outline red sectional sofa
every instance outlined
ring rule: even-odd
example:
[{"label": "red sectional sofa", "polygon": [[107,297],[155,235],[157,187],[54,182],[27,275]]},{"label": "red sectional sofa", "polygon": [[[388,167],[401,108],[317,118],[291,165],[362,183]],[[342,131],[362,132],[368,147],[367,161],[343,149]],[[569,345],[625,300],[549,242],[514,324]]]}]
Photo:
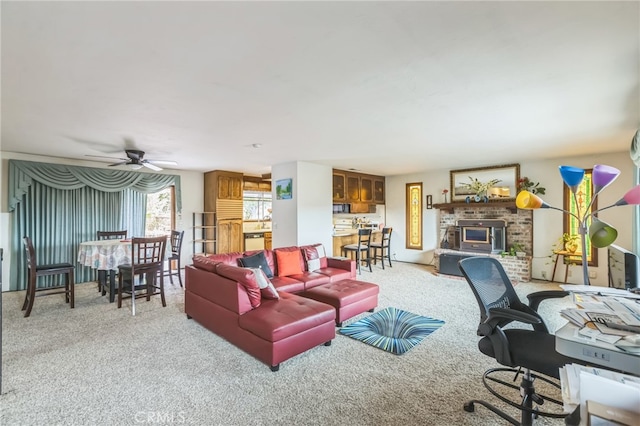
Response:
[{"label": "red sectional sofa", "polygon": [[[378,287],[374,284],[355,281],[356,267],[353,260],[328,258],[307,259],[319,245],[308,246],[280,248],[269,250],[201,256],[194,256],[192,265],[185,266],[185,313],[207,328],[270,366],[273,371],[277,371],[281,362],[321,344],[328,346],[335,336],[335,324],[377,306]],[[266,265],[263,270],[268,269],[274,274],[270,281],[277,290],[277,300],[269,289],[260,290],[256,276],[260,271],[238,266],[243,262],[263,255]],[[309,264],[318,269],[309,271]],[[283,275],[288,272],[295,272],[290,275]]]}]

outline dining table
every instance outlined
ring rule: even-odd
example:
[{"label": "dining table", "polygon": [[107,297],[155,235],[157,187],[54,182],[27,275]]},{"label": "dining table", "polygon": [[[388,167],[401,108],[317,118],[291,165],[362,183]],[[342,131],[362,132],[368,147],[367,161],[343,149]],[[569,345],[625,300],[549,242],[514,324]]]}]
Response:
[{"label": "dining table", "polygon": [[107,275],[109,275],[109,300],[112,304],[115,300],[115,274],[119,265],[131,263],[131,240],[124,240],[111,239],[107,240],[102,240],[88,241],[80,243],[78,254],[78,264],[89,267],[98,271],[98,276],[99,290],[105,295],[107,286]]}]

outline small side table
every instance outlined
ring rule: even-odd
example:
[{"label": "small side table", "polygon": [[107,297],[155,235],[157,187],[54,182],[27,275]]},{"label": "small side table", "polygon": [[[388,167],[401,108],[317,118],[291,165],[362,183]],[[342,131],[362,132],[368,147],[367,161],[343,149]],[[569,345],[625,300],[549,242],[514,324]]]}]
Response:
[{"label": "small side table", "polygon": [[555,256],[554,268],[553,269],[551,281],[555,281],[555,275],[558,262],[560,256],[564,257],[563,258],[563,262],[565,266],[564,283],[567,283],[569,263],[565,262],[567,257],[581,257],[581,252],[572,252],[564,250],[554,250],[553,253]]}]

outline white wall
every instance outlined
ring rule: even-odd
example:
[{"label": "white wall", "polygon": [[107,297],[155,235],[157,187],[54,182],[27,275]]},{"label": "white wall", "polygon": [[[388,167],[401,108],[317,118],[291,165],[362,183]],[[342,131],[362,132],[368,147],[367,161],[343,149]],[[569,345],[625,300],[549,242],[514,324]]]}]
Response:
[{"label": "white wall", "polygon": [[[8,152],[0,152],[2,178],[0,188],[0,198],[1,202],[0,213],[0,247],[4,248],[3,274],[2,281],[3,292],[9,289],[9,278],[11,226],[12,213],[8,213],[8,159],[16,159],[20,160],[101,168],[109,167],[104,163],[38,156]],[[176,216],[176,229],[185,231],[181,259],[182,265],[190,264],[193,251],[192,245],[193,237],[191,226],[193,213],[203,211],[204,199],[204,180],[203,173],[199,172],[172,170],[166,169],[160,173],[181,175],[182,203],[182,213]]]},{"label": "white wall", "polygon": [[[387,177],[386,182],[386,205],[387,225],[393,227],[394,231],[391,246],[396,259],[400,261],[431,264],[433,259],[433,252],[439,245],[439,213],[438,209],[424,210],[423,227],[423,250],[409,250],[405,248],[406,217],[405,206],[405,187],[406,183],[423,182],[423,197],[431,193],[434,203],[443,202],[442,190],[449,187],[449,169],[408,175]],[[562,208],[563,183],[558,171],[559,165],[570,165],[583,168],[591,168],[596,164],[605,164],[621,169],[621,176],[598,196],[598,206],[603,207],[615,203],[633,184],[633,174],[634,166],[627,151],[602,155],[575,156],[565,158],[531,162],[521,162],[520,173],[546,188],[546,193],[542,198],[552,206]],[[562,234],[563,226],[563,212],[546,209],[534,211],[534,241],[532,273],[533,278],[541,279],[543,270],[549,278],[553,267],[550,256],[553,245]],[[615,244],[632,250],[631,232],[632,218],[632,206],[621,206],[604,211],[599,214],[600,219],[613,225],[619,233]],[[598,268],[590,268],[597,276],[591,279],[592,284],[607,285],[607,249],[598,249]],[[573,265],[568,282],[575,283],[582,283],[581,268]],[[564,273],[564,264],[557,267]],[[560,273],[556,272],[556,279],[560,278]]]},{"label": "white wall", "polygon": [[[291,162],[272,166],[273,210],[272,230],[273,234],[273,247],[279,247],[322,243],[329,252],[332,247],[332,167],[305,162]],[[293,198],[289,200],[276,200],[275,188],[277,179],[293,178]]]}]

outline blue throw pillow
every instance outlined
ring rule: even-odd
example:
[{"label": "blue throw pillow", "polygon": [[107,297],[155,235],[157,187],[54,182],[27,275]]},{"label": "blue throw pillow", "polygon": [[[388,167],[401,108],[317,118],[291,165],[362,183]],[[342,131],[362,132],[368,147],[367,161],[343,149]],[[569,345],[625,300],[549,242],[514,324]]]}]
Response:
[{"label": "blue throw pillow", "polygon": [[237,259],[241,266],[249,268],[258,268],[262,269],[265,274],[269,279],[274,277],[273,273],[268,264],[265,256],[263,251],[250,256],[244,257]]}]

